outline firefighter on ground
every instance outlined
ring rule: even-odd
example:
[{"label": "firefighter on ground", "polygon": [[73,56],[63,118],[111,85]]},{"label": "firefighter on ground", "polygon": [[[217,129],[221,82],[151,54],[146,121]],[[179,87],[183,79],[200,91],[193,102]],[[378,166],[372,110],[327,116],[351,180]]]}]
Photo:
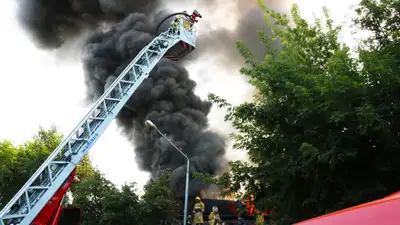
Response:
[{"label": "firefighter on ground", "polygon": [[212,211],[209,215],[208,217],[209,219],[209,225],[216,225],[216,223],[221,222],[221,221],[218,209],[215,205],[212,209]]},{"label": "firefighter on ground", "polygon": [[256,225],[264,225],[265,223],[264,216],[262,212],[258,211],[256,211]]},{"label": "firefighter on ground", "polygon": [[193,225],[197,225],[199,224],[203,225],[204,224],[203,213],[204,215],[205,206],[203,202],[201,201],[200,197],[196,197],[195,200],[196,202],[194,206],[193,212],[194,216],[193,221]]}]

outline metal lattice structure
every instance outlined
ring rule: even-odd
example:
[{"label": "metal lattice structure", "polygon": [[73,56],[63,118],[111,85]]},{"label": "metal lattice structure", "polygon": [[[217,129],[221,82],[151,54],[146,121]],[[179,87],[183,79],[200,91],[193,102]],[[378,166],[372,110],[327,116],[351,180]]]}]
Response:
[{"label": "metal lattice structure", "polygon": [[98,100],[89,112],[81,121],[78,125],[62,142],[53,152],[4,208],[0,213],[0,225],[30,225],[35,218],[55,193],[63,184],[71,173],[119,112],[142,82],[148,77],[150,72],[167,52],[171,48],[183,41],[194,48],[195,44],[195,31],[193,28],[188,30],[183,25],[183,19],[181,19],[179,29],[177,30],[170,30],[162,33],[158,36],[138,54]]}]

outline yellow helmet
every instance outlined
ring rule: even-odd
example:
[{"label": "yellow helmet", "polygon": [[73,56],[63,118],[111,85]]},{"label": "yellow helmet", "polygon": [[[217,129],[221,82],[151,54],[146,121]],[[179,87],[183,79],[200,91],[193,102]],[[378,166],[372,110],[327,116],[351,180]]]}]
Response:
[{"label": "yellow helmet", "polygon": [[195,199],[196,200],[201,200],[200,197],[197,196]]}]

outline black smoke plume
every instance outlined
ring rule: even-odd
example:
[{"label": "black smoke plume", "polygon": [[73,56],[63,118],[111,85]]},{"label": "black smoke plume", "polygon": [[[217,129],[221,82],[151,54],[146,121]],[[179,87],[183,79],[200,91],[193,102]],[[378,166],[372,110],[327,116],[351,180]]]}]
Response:
[{"label": "black smoke plume", "polygon": [[[119,124],[123,128],[126,135],[134,143],[137,160],[141,169],[152,172],[155,177],[159,171],[172,170],[174,175],[172,184],[176,189],[184,191],[185,177],[185,159],[167,142],[155,130],[145,130],[144,121],[148,119],[153,121],[158,127],[170,137],[175,144],[188,154],[191,160],[191,171],[214,173],[222,168],[225,162],[223,156],[225,152],[225,141],[220,135],[207,130],[208,121],[207,116],[210,110],[211,104],[202,100],[194,94],[195,82],[189,79],[188,72],[182,67],[171,61],[163,59],[156,67],[134,94],[127,104],[127,108],[123,109],[119,115],[117,120]],[[90,37],[86,43],[84,63],[88,85],[91,97],[98,98],[137,53],[154,38],[150,32],[155,25],[151,17],[138,13],[133,13],[106,32],[97,32]],[[200,190],[201,185],[192,183],[191,190],[194,195]]]},{"label": "black smoke plume", "polygon": [[80,35],[82,31],[89,29],[93,29],[98,27],[105,23],[116,22],[120,21],[127,17],[130,13],[135,12],[149,13],[159,6],[159,0],[60,0],[56,1],[50,0],[17,0],[19,4],[18,18],[24,28],[31,33],[37,44],[44,48],[56,48],[60,47],[67,41]]},{"label": "black smoke plume", "polygon": [[[144,129],[144,121],[148,119],[153,121],[162,131],[190,157],[191,171],[217,173],[225,164],[225,141],[222,136],[209,130],[207,116],[211,107],[210,103],[202,100],[194,94],[196,83],[190,79],[187,71],[179,64],[163,59],[134,94],[117,118],[117,122],[123,129],[125,136],[134,144],[137,161],[141,169],[152,172],[153,177],[157,177],[158,171],[171,170],[174,175],[171,185],[182,193],[185,182],[185,159],[168,143],[153,130]],[[43,48],[53,49],[58,48],[70,40],[79,37],[83,31],[93,31],[85,43],[83,58],[86,84],[88,89],[87,95],[89,99],[97,99],[138,52],[153,39],[155,28],[167,12],[155,13],[161,8],[160,1],[152,0],[20,0],[19,19],[21,23],[30,33],[37,44]],[[198,37],[198,47],[196,55],[213,52],[222,56],[226,62],[241,63],[235,48],[235,41],[239,39],[250,40],[252,49],[259,49],[256,32],[257,29],[268,30],[262,20],[262,14],[254,0],[237,0],[232,2],[237,5],[236,13],[239,23],[235,30],[228,32],[224,28],[211,32],[203,37]],[[209,9],[206,14],[215,11],[216,0],[205,0],[199,3],[203,9]],[[196,195],[202,186],[199,181],[192,181],[190,191]],[[276,0],[268,0],[276,5],[275,10],[282,11],[278,6],[283,6]],[[263,51],[257,54],[262,57]]]}]

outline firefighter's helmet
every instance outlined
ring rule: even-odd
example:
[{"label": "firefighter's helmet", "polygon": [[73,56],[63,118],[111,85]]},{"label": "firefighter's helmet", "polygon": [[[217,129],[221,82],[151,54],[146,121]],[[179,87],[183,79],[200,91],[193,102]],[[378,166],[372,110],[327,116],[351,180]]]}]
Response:
[{"label": "firefighter's helmet", "polygon": [[196,10],[194,10],[193,13],[194,15],[200,18],[202,18],[202,15]]}]

